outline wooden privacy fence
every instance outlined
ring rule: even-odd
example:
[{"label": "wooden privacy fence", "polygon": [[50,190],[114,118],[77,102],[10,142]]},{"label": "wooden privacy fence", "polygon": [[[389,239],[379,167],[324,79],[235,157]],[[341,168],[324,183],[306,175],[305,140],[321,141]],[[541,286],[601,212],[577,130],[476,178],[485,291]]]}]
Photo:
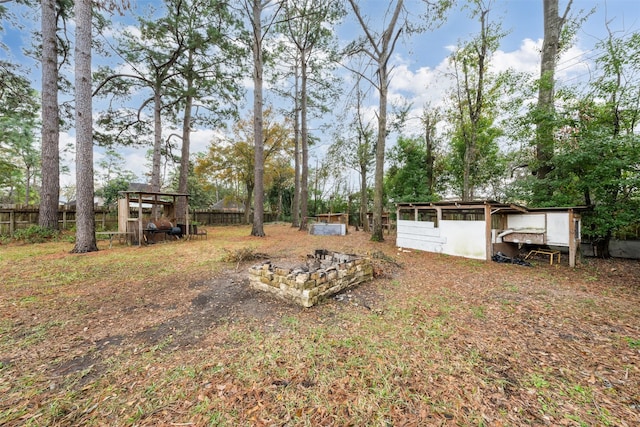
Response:
[{"label": "wooden privacy fence", "polygon": [[[0,207],[0,235],[11,235],[18,230],[28,228],[33,225],[38,225],[39,206],[12,206],[10,207]],[[226,212],[201,209],[190,210],[190,222],[201,225],[232,225],[245,223],[243,212]],[[95,221],[97,229],[106,230],[116,230],[118,226],[118,213],[115,207],[111,209],[98,206],[95,210]],[[66,230],[75,228],[76,211],[75,206],[60,205],[58,211],[58,220],[60,229]],[[276,219],[276,214],[264,213],[264,222],[270,222]],[[144,210],[144,214],[150,214],[150,210]],[[254,216],[250,215],[250,223]]]},{"label": "wooden privacy fence", "polygon": [[[245,216],[244,212],[217,211],[204,209],[190,209],[190,221],[202,225],[228,225],[245,224]],[[272,222],[277,220],[277,214],[265,212],[263,218],[263,222]],[[253,223],[253,212],[249,216],[249,223]]]}]

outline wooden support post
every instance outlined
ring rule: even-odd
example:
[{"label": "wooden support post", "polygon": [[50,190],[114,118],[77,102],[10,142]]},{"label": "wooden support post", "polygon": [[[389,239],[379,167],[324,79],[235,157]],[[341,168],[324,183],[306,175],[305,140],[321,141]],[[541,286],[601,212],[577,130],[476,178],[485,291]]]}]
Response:
[{"label": "wooden support post", "polygon": [[576,229],[579,225],[579,221],[576,217],[572,209],[570,209],[568,213],[569,217],[569,263],[570,267],[575,267],[576,261],[577,248],[579,244],[579,238],[576,234]]},{"label": "wooden support post", "polygon": [[492,227],[491,229],[492,224],[491,217],[491,205],[486,202],[484,206],[485,228],[485,245],[486,257],[485,257],[487,261],[491,261],[492,257],[492,243],[491,234]]},{"label": "wooden support post", "polygon": [[143,217],[142,200],[142,193],[138,193],[138,198],[139,203],[138,210],[138,246],[142,246],[142,241],[144,237],[143,232],[142,215]]}]

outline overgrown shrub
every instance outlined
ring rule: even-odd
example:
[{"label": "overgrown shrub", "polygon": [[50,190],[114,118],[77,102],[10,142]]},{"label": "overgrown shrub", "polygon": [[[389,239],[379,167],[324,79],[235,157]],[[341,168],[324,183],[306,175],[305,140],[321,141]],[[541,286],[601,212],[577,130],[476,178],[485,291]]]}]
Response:
[{"label": "overgrown shrub", "polygon": [[25,229],[20,229],[14,232],[13,236],[14,240],[18,241],[22,241],[26,243],[42,243],[47,241],[54,240],[58,239],[60,235],[60,231],[42,227],[36,225],[32,225]]},{"label": "overgrown shrub", "polygon": [[223,249],[223,254],[220,261],[227,262],[234,262],[239,264],[241,262],[254,260],[261,259],[266,259],[270,257],[264,253],[255,252],[255,250],[251,248],[242,248],[233,250]]}]

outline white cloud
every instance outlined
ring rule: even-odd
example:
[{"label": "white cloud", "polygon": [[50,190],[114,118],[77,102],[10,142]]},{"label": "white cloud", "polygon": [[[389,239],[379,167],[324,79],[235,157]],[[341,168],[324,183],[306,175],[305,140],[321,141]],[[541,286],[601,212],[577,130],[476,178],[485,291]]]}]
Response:
[{"label": "white cloud", "polygon": [[[448,92],[453,85],[451,69],[448,56],[444,58],[435,68],[421,67],[414,70],[410,69],[408,60],[396,55],[389,94],[389,101],[405,101],[411,103],[413,107],[409,117],[417,117],[421,115],[423,106],[428,105],[435,107],[444,104],[448,96]],[[501,50],[496,51],[491,59],[491,72],[502,72],[510,69],[519,72],[537,76],[539,72],[542,40],[533,40],[529,38],[524,38],[517,49],[509,52]],[[559,60],[556,75],[560,81],[571,81],[587,76],[589,68],[588,52],[578,47],[574,46],[562,55]],[[414,126],[408,121],[407,127]],[[455,48],[450,45],[449,50]]]},{"label": "white cloud", "polygon": [[76,140],[75,135],[72,135],[67,132],[62,131],[59,135],[59,150],[62,166],[70,170],[66,173],[61,173],[60,178],[60,188],[71,185],[75,185],[76,178],[75,157]]},{"label": "white cloud", "polygon": [[496,51],[491,59],[492,72],[502,72],[511,69],[520,72],[530,73],[534,74],[539,72],[541,40],[535,41],[527,38],[522,41],[518,50],[510,52],[506,52],[501,50]]},{"label": "white cloud", "polygon": [[191,133],[191,139],[190,152],[193,154],[200,152],[206,152],[211,142],[215,139],[222,138],[226,133],[219,129],[199,129]]}]

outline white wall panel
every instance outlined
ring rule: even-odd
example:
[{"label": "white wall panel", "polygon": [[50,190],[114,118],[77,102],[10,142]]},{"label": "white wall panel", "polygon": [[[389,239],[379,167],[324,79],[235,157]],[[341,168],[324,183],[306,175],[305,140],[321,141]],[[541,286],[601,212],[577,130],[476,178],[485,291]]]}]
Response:
[{"label": "white wall panel", "polygon": [[545,229],[545,213],[540,214],[516,214],[507,216],[507,228],[516,230],[521,229]]},{"label": "white wall panel", "polygon": [[569,217],[569,213],[562,212],[560,213],[547,213],[547,243],[550,245],[569,246],[569,234],[570,230]]}]

